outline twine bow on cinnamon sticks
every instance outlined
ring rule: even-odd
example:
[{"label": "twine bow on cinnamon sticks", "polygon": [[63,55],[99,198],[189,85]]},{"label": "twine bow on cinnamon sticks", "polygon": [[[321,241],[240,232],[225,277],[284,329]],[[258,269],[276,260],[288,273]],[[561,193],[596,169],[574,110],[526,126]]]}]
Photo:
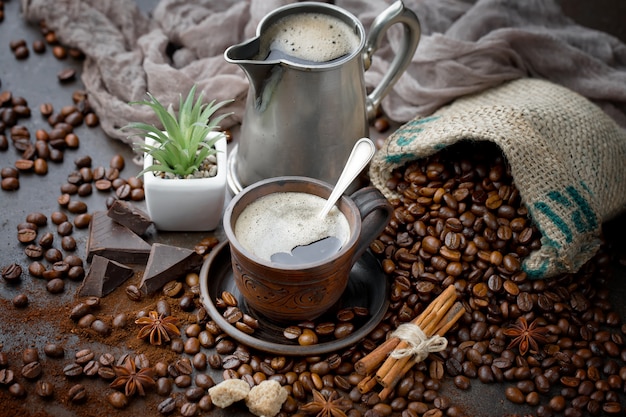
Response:
[{"label": "twine bow on cinnamon sticks", "polygon": [[456,301],[456,291],[454,286],[449,286],[434,300],[427,307],[419,316],[409,323],[405,323],[399,326],[387,340],[355,364],[355,371],[364,377],[358,385],[358,389],[362,394],[371,391],[378,383],[383,387],[378,396],[383,400],[386,399],[403,376],[417,363],[426,359],[429,353],[441,351],[447,347],[447,341],[443,336],[465,312],[461,303]]}]

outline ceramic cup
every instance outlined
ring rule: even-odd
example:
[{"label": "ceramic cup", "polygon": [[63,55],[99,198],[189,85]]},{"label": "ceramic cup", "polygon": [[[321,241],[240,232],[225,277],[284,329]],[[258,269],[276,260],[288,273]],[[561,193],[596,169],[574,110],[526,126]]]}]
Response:
[{"label": "ceramic cup", "polygon": [[[353,265],[387,225],[392,215],[392,207],[384,196],[374,187],[361,188],[349,197],[343,196],[336,205],[347,221],[349,228],[347,238],[339,250],[320,260],[293,265],[274,262],[256,254],[245,247],[235,233],[238,219],[246,207],[262,197],[275,193],[304,193],[328,199],[333,187],[322,181],[305,177],[278,177],[260,181],[246,188],[232,199],[224,213],[224,229],[230,245],[235,284],[249,307],[269,320],[281,323],[315,319],[336,305],[346,288]],[[265,238],[270,240],[276,237],[271,232]]]}]

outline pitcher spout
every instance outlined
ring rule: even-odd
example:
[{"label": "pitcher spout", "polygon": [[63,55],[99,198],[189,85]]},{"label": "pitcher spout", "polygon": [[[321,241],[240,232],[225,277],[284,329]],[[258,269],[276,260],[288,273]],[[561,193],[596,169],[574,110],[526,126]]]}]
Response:
[{"label": "pitcher spout", "polygon": [[259,58],[260,44],[260,38],[256,37],[242,43],[228,47],[224,53],[225,60],[230,63],[239,65],[246,75],[249,81],[254,96],[259,96],[265,79],[269,77],[275,63],[270,63]]}]

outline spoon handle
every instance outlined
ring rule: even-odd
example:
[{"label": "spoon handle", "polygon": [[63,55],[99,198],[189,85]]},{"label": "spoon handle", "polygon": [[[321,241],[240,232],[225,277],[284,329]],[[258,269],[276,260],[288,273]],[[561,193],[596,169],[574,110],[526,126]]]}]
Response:
[{"label": "spoon handle", "polygon": [[370,161],[375,152],[375,144],[368,138],[360,138],[355,144],[340,176],[333,190],[326,203],[318,215],[319,219],[324,219],[340,197]]}]

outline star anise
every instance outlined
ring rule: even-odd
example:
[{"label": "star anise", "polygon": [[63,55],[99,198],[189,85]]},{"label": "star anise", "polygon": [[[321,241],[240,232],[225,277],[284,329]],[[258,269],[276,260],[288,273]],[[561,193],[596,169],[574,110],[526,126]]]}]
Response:
[{"label": "star anise", "polygon": [[537,318],[529,325],[527,321],[524,317],[519,317],[516,323],[509,328],[504,330],[504,334],[514,338],[508,346],[509,349],[519,345],[519,352],[522,356],[526,354],[531,347],[533,351],[539,351],[539,344],[543,344],[547,342],[546,334],[550,331],[546,328],[538,326]]},{"label": "star anise", "polygon": [[317,390],[313,390],[313,401],[306,404],[300,407],[300,411],[308,415],[316,414],[316,417],[346,417],[345,411],[351,408],[351,405],[335,391],[332,391],[327,397]]},{"label": "star anise", "polygon": [[144,325],[139,332],[137,338],[142,339],[149,335],[150,344],[155,345],[160,345],[164,342],[170,342],[170,335],[180,335],[180,331],[176,325],[178,321],[175,317],[159,315],[156,311],[150,311],[147,317],[142,317],[136,320],[134,323]]},{"label": "star anise", "polygon": [[129,358],[124,362],[123,366],[112,366],[117,377],[111,382],[110,387],[115,389],[124,387],[125,395],[129,397],[133,395],[137,392],[139,395],[144,396],[147,388],[153,388],[156,384],[154,379],[155,371],[151,368],[137,369],[135,361]]}]

